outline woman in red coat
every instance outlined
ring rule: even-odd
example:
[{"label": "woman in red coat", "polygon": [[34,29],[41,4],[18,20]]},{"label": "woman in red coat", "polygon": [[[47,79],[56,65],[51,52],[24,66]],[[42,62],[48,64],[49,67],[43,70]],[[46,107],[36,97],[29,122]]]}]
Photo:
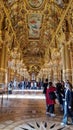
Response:
[{"label": "woman in red coat", "polygon": [[55,103],[56,95],[55,96],[56,87],[53,86],[52,82],[49,82],[49,84],[46,91],[46,103],[48,107],[46,114],[48,114],[53,117],[55,116],[54,111],[54,107]]}]

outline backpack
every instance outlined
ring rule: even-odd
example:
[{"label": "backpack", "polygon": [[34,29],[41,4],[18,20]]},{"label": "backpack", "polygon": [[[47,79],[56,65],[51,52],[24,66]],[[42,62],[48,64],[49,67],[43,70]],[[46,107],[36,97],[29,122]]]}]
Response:
[{"label": "backpack", "polygon": [[55,100],[57,98],[55,92],[49,92],[49,96],[51,100]]}]

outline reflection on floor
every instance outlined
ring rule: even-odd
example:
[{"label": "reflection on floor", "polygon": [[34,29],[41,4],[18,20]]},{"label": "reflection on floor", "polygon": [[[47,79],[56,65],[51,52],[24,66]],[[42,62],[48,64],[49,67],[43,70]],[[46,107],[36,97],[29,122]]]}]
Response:
[{"label": "reflection on floor", "polygon": [[56,112],[56,117],[52,118],[54,117],[49,117],[49,115],[44,114],[46,113],[45,106],[45,98],[43,94],[42,96],[42,92],[40,93],[36,93],[38,92],[23,94],[23,90],[19,96],[19,93],[15,93],[14,95],[14,93],[11,95],[7,95],[9,96],[5,95],[2,97],[4,97],[2,101],[1,100],[1,96],[0,99],[1,103],[0,104],[0,130],[62,130],[60,129],[67,130],[72,130],[73,128],[73,126],[71,125],[64,127],[60,126],[60,123],[62,119],[62,115],[63,116],[59,109],[59,108],[56,104],[56,109],[55,114]]},{"label": "reflection on floor", "polygon": [[[7,94],[9,95],[5,94],[3,95],[3,99],[8,98],[12,98],[25,99],[45,99],[44,95],[42,91],[43,90],[13,90],[12,94]],[[1,98],[1,94],[0,96]],[[31,96],[30,97],[30,95],[31,95]]]}]

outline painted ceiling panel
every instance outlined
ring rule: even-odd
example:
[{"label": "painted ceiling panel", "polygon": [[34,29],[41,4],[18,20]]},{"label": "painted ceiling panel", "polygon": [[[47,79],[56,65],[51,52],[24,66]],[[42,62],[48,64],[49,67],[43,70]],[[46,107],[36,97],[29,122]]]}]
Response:
[{"label": "painted ceiling panel", "polygon": [[37,14],[33,13],[35,14],[29,14],[28,17],[28,29],[29,27],[28,32],[29,30],[28,35],[29,38],[35,38],[33,39],[40,38],[40,31],[42,23],[42,15],[41,14]]}]

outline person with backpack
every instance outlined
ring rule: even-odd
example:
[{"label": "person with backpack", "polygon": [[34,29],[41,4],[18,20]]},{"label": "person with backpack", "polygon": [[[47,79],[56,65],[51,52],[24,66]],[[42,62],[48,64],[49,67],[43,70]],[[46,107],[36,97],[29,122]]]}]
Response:
[{"label": "person with backpack", "polygon": [[49,81],[49,84],[46,91],[46,103],[48,107],[47,108],[47,113],[45,113],[50,115],[48,116],[55,117],[55,113],[54,115],[55,109],[55,105],[56,101],[55,103],[56,96],[55,92],[56,94],[56,88],[51,81],[50,83]]}]

